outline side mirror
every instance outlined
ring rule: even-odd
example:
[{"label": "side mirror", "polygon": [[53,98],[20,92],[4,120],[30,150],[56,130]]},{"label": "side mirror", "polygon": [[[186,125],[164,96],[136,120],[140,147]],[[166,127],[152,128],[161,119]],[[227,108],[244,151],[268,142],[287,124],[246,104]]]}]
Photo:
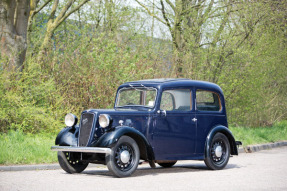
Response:
[{"label": "side mirror", "polygon": [[166,110],[159,110],[156,112],[162,116],[166,116]]}]

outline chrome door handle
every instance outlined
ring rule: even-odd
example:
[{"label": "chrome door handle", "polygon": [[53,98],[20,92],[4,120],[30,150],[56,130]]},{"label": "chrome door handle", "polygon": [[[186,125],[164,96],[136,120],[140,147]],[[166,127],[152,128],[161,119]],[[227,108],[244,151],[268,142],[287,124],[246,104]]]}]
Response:
[{"label": "chrome door handle", "polygon": [[195,122],[198,120],[195,118],[193,118],[192,121]]}]

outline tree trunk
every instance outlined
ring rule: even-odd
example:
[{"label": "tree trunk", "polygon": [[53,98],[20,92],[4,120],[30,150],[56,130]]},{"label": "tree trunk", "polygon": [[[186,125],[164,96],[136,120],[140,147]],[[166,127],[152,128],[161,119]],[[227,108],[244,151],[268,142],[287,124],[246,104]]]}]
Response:
[{"label": "tree trunk", "polygon": [[43,41],[40,48],[40,51],[39,51],[37,59],[38,63],[43,63],[44,59],[47,55],[48,49],[51,47],[53,34],[55,29],[53,26],[48,23],[47,26],[47,30]]},{"label": "tree trunk", "polygon": [[26,49],[27,51],[27,45],[26,41],[28,20],[30,8],[30,0],[0,0],[0,32],[1,46],[0,44],[1,52],[1,58],[5,58],[9,60],[7,66],[8,70],[17,70],[22,71],[23,67],[23,63],[25,59]]},{"label": "tree trunk", "polygon": [[71,9],[70,9],[73,4],[74,2],[75,4],[75,0],[71,0],[67,1],[63,7],[60,12],[56,17],[55,14],[58,8],[59,2],[59,0],[54,0],[53,4],[48,21],[45,36],[39,51],[38,55],[37,60],[39,63],[43,63],[45,57],[49,48],[51,48],[51,44],[53,35],[56,29],[73,13],[79,10],[83,5],[89,1],[90,0],[83,0],[75,7]]}]

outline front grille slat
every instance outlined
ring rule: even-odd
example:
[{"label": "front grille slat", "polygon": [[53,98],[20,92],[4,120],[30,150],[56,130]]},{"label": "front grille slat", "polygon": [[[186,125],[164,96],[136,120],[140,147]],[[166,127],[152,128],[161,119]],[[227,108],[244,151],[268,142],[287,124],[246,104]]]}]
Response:
[{"label": "front grille slat", "polygon": [[93,129],[94,119],[94,114],[88,113],[84,113],[81,118],[80,127],[79,137],[78,146],[83,147],[88,145],[92,129]]}]

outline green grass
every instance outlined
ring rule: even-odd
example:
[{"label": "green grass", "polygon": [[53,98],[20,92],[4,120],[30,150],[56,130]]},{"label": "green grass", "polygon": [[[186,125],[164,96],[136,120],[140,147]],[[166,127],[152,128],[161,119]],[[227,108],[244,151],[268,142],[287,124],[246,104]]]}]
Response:
[{"label": "green grass", "polygon": [[[50,148],[54,143],[56,135],[42,134],[25,134],[20,131],[11,131],[6,134],[0,134],[0,165],[28,164],[51,163],[57,162],[56,152],[51,151]],[[283,121],[275,124],[271,127],[250,128],[244,127],[232,127],[230,128],[236,140],[239,140],[243,142],[243,146],[262,143],[275,142],[281,140],[287,140],[287,121]]]},{"label": "green grass", "polygon": [[20,131],[11,131],[6,134],[0,134],[0,165],[23,164],[29,164],[50,163],[57,162],[56,152],[52,152],[50,149],[51,146],[55,144],[55,135],[39,134],[25,134]]},{"label": "green grass", "polygon": [[243,145],[244,146],[256,144],[274,142],[282,140],[287,140],[287,121],[282,121],[278,123],[276,123],[271,127],[254,127],[250,128],[246,127],[229,127],[232,132],[236,140],[242,141]]}]

